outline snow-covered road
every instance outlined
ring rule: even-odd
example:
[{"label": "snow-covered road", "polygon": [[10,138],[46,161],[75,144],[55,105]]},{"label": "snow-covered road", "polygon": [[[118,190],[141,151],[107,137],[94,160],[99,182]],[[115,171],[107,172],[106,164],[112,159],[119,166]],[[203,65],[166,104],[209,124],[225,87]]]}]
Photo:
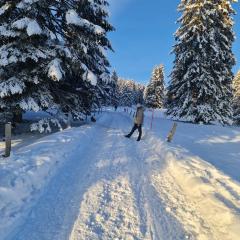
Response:
[{"label": "snow-covered road", "polygon": [[122,136],[131,128],[132,121],[126,113],[105,112],[95,125],[81,127],[84,131],[76,145],[64,153],[66,161],[59,168],[43,189],[39,197],[30,208],[26,210],[12,229],[10,234],[2,239],[15,240],[97,240],[116,240],[181,240],[185,239],[212,240],[238,240],[240,235],[240,184],[224,174],[198,156],[191,155],[186,152],[168,145],[149,131],[145,131],[144,140],[136,143],[136,138],[127,139]]}]

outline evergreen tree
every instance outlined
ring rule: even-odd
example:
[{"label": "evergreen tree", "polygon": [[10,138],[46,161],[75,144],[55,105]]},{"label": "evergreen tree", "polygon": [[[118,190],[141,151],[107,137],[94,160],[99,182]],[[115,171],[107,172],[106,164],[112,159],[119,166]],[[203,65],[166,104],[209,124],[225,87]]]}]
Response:
[{"label": "evergreen tree", "polygon": [[54,37],[56,34],[56,29],[51,23],[52,13],[50,7],[53,1],[41,0],[27,1],[17,0],[7,1],[5,0],[0,3],[0,67],[0,108],[5,111],[16,112],[20,112],[30,110],[35,111],[44,110],[54,105],[54,99],[51,92],[51,85],[64,79],[65,73],[61,57],[65,55],[65,48],[60,45],[56,45]]},{"label": "evergreen tree", "polygon": [[[66,28],[65,32],[67,32],[66,41],[72,52],[75,56],[73,66],[74,66],[72,80],[77,87],[86,88],[90,94],[91,104],[96,107],[107,103],[110,97],[109,94],[110,74],[108,70],[109,63],[105,55],[105,50],[112,49],[110,43],[106,36],[108,32],[113,30],[113,27],[107,22],[108,14],[106,10],[108,3],[106,0],[82,0],[84,1],[73,0],[72,9],[69,9],[66,14],[66,24],[64,25]],[[87,104],[90,100],[88,98]],[[87,83],[90,82],[90,85]]]},{"label": "evergreen tree", "polygon": [[111,45],[106,36],[107,32],[113,30],[112,26],[107,22],[107,16],[106,8],[109,4],[104,0],[64,0],[60,1],[54,0],[18,0],[14,1],[2,1],[0,5],[0,50],[1,54],[0,61],[0,109],[13,112],[48,110],[53,109],[64,118],[64,113],[70,112],[76,117],[81,118],[82,113],[89,114],[93,106],[99,105],[106,99],[107,93],[106,89],[109,88],[110,79],[108,70],[109,64],[104,53],[106,49],[111,49]]},{"label": "evergreen tree", "polygon": [[164,69],[163,65],[161,65],[156,67],[155,67],[153,71],[151,80],[147,87],[146,87],[144,95],[145,101],[146,106],[150,108],[161,108],[163,107],[164,97]]},{"label": "evergreen tree", "polygon": [[240,72],[239,70],[235,77],[233,82],[234,96],[233,106],[234,108],[234,119],[237,124],[240,124]]},{"label": "evergreen tree", "polygon": [[231,123],[232,115],[232,81],[233,77],[232,68],[235,63],[235,59],[232,50],[232,46],[234,39],[232,16],[234,12],[231,6],[231,2],[226,0],[182,0],[179,6],[179,11],[183,13],[179,21],[181,25],[176,34],[176,44],[174,48],[175,57],[174,66],[171,76],[171,82],[168,91],[168,109],[167,113],[178,119],[183,119],[197,123],[199,122],[208,123],[216,121],[223,123]]},{"label": "evergreen tree", "polygon": [[127,80],[119,78],[118,83],[118,90],[117,90],[119,102],[118,102],[120,106],[127,106],[132,107],[130,106],[135,105],[140,102],[142,103],[143,102],[143,98],[144,86],[135,82],[132,80]]}]

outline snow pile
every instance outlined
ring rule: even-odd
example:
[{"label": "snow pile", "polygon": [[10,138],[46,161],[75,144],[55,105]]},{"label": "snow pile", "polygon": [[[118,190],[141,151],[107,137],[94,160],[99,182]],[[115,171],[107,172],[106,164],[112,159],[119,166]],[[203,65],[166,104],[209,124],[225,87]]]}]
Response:
[{"label": "snow pile", "polygon": [[89,22],[88,20],[80,18],[76,11],[72,9],[73,10],[69,10],[66,14],[66,18],[67,24],[71,24],[82,27],[85,27],[92,30],[95,33],[101,35],[101,34],[105,34],[105,30],[101,27],[97,25],[95,25]]},{"label": "snow pile", "polygon": [[61,165],[68,160],[70,160],[71,153],[74,153],[79,147],[80,140],[87,134],[94,133],[94,129],[83,127],[79,129],[72,129],[43,138],[33,143],[28,146],[16,151],[11,157],[5,160],[0,158],[0,235],[0,239],[4,239],[5,234],[12,230],[12,225],[17,224],[20,217],[22,217],[31,206],[32,202],[39,194],[43,188]]},{"label": "snow pile", "polygon": [[48,77],[50,77],[52,80],[57,81],[63,80],[62,79],[65,74],[65,73],[62,68],[61,65],[61,60],[56,58],[57,59],[55,59],[49,64]]}]

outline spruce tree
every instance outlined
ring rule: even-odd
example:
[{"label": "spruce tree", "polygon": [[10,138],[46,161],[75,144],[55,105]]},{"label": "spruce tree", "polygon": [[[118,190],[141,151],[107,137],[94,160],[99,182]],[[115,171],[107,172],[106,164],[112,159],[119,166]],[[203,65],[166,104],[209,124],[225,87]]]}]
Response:
[{"label": "spruce tree", "polygon": [[3,0],[0,4],[0,55],[0,108],[5,111],[9,111],[13,113],[26,111],[30,110],[37,111],[46,109],[54,105],[54,100],[50,90],[50,85],[63,79],[65,74],[62,64],[61,55],[64,55],[65,50],[62,46],[55,47],[53,36],[56,34],[54,26],[50,24],[52,13],[50,7],[53,1],[42,0],[28,1],[15,0],[9,1]]},{"label": "spruce tree", "polygon": [[119,77],[118,83],[117,90],[119,102],[118,102],[120,106],[127,106],[132,107],[130,106],[135,105],[140,102],[141,103],[143,102],[143,98],[144,86],[132,80],[128,80],[120,78]]},{"label": "spruce tree", "polygon": [[70,48],[75,57],[73,59],[74,61],[72,71],[72,80],[79,90],[83,88],[90,93],[87,103],[88,104],[90,100],[92,106],[99,106],[108,102],[110,97],[109,94],[110,74],[108,69],[110,65],[105,55],[106,50],[112,49],[106,34],[114,29],[108,22],[108,14],[106,10],[108,3],[106,0],[91,0],[93,1],[85,0],[81,1],[73,0],[72,8],[67,11],[66,16],[65,33],[66,31],[66,43]]},{"label": "spruce tree", "polygon": [[150,108],[161,108],[163,107],[164,97],[164,67],[165,66],[161,65],[154,68],[150,82],[146,88],[145,91],[144,95],[145,101],[146,106]]},{"label": "spruce tree", "polygon": [[216,121],[225,124],[231,123],[232,119],[232,81],[233,77],[232,68],[236,62],[232,50],[232,46],[234,39],[232,14],[235,14],[230,1],[224,0],[182,0],[179,6],[179,11],[183,14],[179,21],[181,25],[176,34],[176,44],[173,51],[175,54],[174,68],[171,74],[171,82],[168,91],[168,109],[167,114],[175,118],[189,121],[197,123],[202,122],[207,124]]},{"label": "spruce tree", "polygon": [[240,124],[240,72],[239,70],[235,77],[233,82],[234,98],[233,104],[234,112],[234,119],[237,124]]},{"label": "spruce tree", "polygon": [[0,84],[1,93],[0,96],[0,110],[15,112],[47,110],[53,109],[60,114],[69,112],[76,116],[81,118],[82,113],[90,113],[93,105],[99,105],[107,95],[106,89],[109,88],[110,79],[108,70],[109,64],[104,53],[106,49],[111,49],[111,45],[106,36],[107,32],[113,30],[112,26],[107,22],[107,16],[106,8],[108,4],[107,1],[100,0],[95,0],[91,1],[87,0],[80,1],[76,0],[35,0],[31,1],[18,0],[14,1],[2,1],[0,5]]}]

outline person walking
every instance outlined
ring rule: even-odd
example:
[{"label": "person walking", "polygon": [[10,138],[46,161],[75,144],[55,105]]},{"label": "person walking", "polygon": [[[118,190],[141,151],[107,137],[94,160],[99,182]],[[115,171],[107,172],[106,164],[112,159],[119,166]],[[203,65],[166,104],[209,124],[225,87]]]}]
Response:
[{"label": "person walking", "polygon": [[139,103],[138,105],[137,103],[137,109],[134,120],[134,125],[130,133],[126,135],[125,136],[125,137],[130,138],[134,132],[138,129],[139,134],[137,140],[138,141],[142,140],[141,139],[142,133],[142,126],[144,119],[144,110],[143,106]]}]

